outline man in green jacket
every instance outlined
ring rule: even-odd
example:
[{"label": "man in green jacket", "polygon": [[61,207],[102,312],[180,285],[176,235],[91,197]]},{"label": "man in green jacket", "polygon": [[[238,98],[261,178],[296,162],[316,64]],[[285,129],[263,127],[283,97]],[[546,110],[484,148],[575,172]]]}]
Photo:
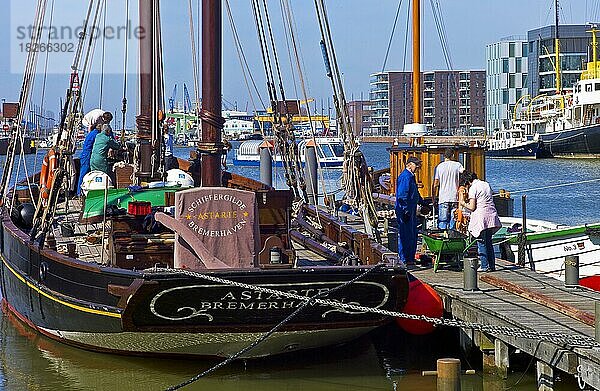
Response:
[{"label": "man in green jacket", "polygon": [[92,171],[94,170],[101,171],[107,174],[112,180],[113,176],[108,161],[108,154],[110,149],[118,150],[121,149],[121,145],[112,138],[112,128],[108,125],[103,125],[102,130],[96,137],[93,147],[90,160],[90,167]]}]

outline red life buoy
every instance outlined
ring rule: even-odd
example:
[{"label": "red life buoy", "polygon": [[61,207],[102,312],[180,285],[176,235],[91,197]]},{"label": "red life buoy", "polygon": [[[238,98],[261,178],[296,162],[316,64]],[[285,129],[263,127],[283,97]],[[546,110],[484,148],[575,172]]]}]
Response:
[{"label": "red life buoy", "polygon": [[48,152],[44,158],[42,164],[40,175],[40,194],[43,199],[49,199],[50,191],[52,187],[57,166],[57,159],[56,154],[53,148],[48,151]]}]

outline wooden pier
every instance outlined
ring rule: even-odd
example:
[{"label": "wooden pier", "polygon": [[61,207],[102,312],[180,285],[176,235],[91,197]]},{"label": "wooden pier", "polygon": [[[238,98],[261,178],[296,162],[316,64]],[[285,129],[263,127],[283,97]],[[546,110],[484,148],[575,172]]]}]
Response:
[{"label": "wooden pier", "polygon": [[[435,273],[432,265],[410,265],[409,270],[415,277],[431,286],[442,298],[445,312],[453,318],[461,321],[494,326],[506,326],[527,331],[586,337],[593,341],[595,337],[595,305],[600,302],[600,293],[581,286],[565,287],[565,282],[497,258],[495,272],[478,274],[478,290],[464,290],[463,272],[457,264],[443,265]],[[512,355],[518,350],[531,356],[536,362],[538,390],[553,390],[556,369],[578,378],[589,389],[600,390],[600,349],[571,346],[560,341],[548,342],[535,339],[480,332],[469,329],[461,329],[461,346],[466,353],[478,348],[483,354],[484,371],[494,373],[505,379],[508,374]],[[346,215],[349,224],[362,231],[362,222],[355,217]]]},{"label": "wooden pier", "polygon": [[[594,306],[600,299],[600,293],[582,287],[568,288],[561,281],[503,261],[497,261],[497,271],[490,273],[478,273],[478,291],[463,291],[463,275],[462,271],[441,269],[436,274],[431,267],[410,266],[410,270],[414,276],[433,287],[443,299],[445,311],[455,318],[463,321],[516,328],[541,332],[580,335],[594,338]],[[484,366],[497,372],[500,376],[505,377],[510,367],[510,355],[517,349],[532,356],[537,362],[538,390],[553,390],[554,370],[558,369],[573,376],[577,376],[590,387],[600,390],[600,349],[569,346],[559,342],[554,343],[525,338],[486,334],[469,330],[461,330],[461,345],[466,351],[476,346],[483,352]]]}]

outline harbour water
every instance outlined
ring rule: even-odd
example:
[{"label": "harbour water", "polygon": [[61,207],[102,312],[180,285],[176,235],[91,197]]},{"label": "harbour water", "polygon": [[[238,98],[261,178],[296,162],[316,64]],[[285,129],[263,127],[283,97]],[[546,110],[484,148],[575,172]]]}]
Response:
[{"label": "harbour water", "polygon": [[[189,390],[325,390],[329,391],[370,390],[435,390],[435,377],[422,377],[419,371],[434,369],[436,359],[442,357],[460,357],[456,330],[441,330],[430,336],[422,337],[406,336],[391,325],[347,345],[309,353],[235,363],[184,389]],[[88,352],[60,344],[39,335],[3,312],[0,322],[0,390],[160,390],[179,383],[214,365],[215,361],[195,360],[154,359],[118,356]],[[487,179],[495,189],[503,188],[513,192],[562,184],[588,181],[600,178],[600,160],[487,160]],[[587,183],[527,192],[528,217],[573,225],[600,221],[600,211],[596,207],[600,192],[598,182]],[[463,390],[537,390],[532,372],[536,366],[526,356],[522,358],[506,381],[479,374],[463,377]],[[389,162],[385,144],[363,144],[362,148],[369,163],[377,169],[387,166]],[[326,170],[324,180],[332,190],[338,186],[339,170]],[[229,166],[232,171],[258,178],[258,169]],[[556,390],[574,390],[578,387],[570,381],[558,381]],[[481,362],[462,360],[463,369],[480,366]],[[189,148],[179,148],[176,153],[183,157],[188,156]],[[515,196],[516,214],[519,215],[520,193]],[[45,151],[40,151],[37,156],[38,166]],[[35,156],[27,156],[31,164]]]}]

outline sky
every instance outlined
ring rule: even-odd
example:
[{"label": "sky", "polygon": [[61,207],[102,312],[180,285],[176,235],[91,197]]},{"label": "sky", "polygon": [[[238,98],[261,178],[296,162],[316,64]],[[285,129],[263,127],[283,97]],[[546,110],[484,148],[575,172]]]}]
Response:
[{"label": "sky", "polygon": [[[422,0],[422,70],[447,69],[431,10],[431,3],[439,3],[443,18],[448,45],[454,69],[485,69],[485,46],[508,36],[525,36],[528,30],[554,23],[553,0]],[[383,70],[411,70],[410,49],[405,60],[404,51],[409,0],[402,0],[396,29],[385,69],[383,64],[399,0],[326,0],[335,48],[348,100],[368,98],[369,74]],[[188,0],[163,0],[161,8],[164,54],[166,100],[171,95],[174,85],[178,84],[177,100],[182,101],[182,84],[186,83],[193,100],[194,90],[189,23]],[[0,13],[0,32],[4,38],[0,41],[0,97],[9,101],[18,100],[26,54],[22,47],[28,43],[24,33],[34,18],[35,0],[2,0],[9,2],[9,12]],[[124,86],[124,56],[126,39],[122,37],[104,40],[104,57],[101,42],[96,45],[92,73],[86,88],[85,111],[97,107],[120,112]],[[289,0],[296,24],[307,97],[315,99],[317,110],[327,106],[327,97],[331,95],[331,87],[326,77],[319,44],[320,35],[314,9],[314,2],[310,0]],[[65,49],[66,53],[52,53],[46,62],[46,53],[39,55],[33,100],[56,112],[68,86],[68,76],[73,54]],[[225,4],[223,10],[223,96],[228,107],[252,111],[252,105],[233,40]],[[241,39],[245,55],[262,96],[266,101],[265,80],[250,0],[229,0],[236,28]],[[88,2],[79,0],[48,0],[49,7],[54,3],[54,12],[47,11],[46,23],[62,27],[61,34],[64,43],[77,42],[64,36],[83,23]],[[281,20],[280,0],[267,0],[279,53],[287,97],[305,99],[298,84],[294,86]],[[560,23],[570,24],[600,21],[600,0],[561,0]],[[127,88],[129,104],[128,125],[132,124],[136,106],[136,91],[137,47],[133,38],[129,46]],[[117,31],[127,23],[126,1],[108,0],[106,25]],[[137,0],[130,0],[130,18],[132,27],[137,26]],[[104,58],[104,78],[101,77],[102,59]],[[257,110],[263,108],[254,96]],[[194,14],[194,25],[198,28],[197,14]],[[197,6],[199,0],[192,0],[193,8]]]}]

